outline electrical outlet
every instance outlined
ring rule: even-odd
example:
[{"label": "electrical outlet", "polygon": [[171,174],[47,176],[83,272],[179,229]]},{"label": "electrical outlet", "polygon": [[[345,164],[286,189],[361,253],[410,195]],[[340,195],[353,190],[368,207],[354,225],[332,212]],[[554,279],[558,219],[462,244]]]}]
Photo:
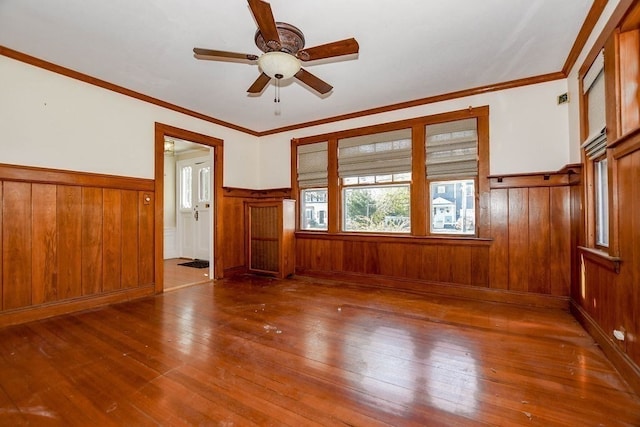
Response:
[{"label": "electrical outlet", "polygon": [[613,335],[616,339],[620,341],[624,341],[625,339],[625,332],[626,331],[617,329],[613,331]]}]

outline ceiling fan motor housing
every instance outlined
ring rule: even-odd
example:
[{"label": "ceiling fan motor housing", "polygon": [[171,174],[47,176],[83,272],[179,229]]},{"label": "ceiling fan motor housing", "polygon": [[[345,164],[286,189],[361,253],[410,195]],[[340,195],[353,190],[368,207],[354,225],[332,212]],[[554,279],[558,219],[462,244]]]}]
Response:
[{"label": "ceiling fan motor housing", "polygon": [[256,31],[254,39],[256,46],[263,52],[280,51],[294,55],[295,55],[304,47],[305,43],[304,35],[301,30],[294,26],[283,22],[276,22],[277,31],[280,38],[280,45],[279,47],[277,41],[265,40],[260,30]]}]

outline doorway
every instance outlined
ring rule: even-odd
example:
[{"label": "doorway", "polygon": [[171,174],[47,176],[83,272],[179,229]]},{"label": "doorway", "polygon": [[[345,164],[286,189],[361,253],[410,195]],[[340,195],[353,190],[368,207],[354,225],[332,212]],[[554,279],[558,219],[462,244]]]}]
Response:
[{"label": "doorway", "polygon": [[[181,287],[176,282],[176,271],[188,281],[195,283],[222,277],[223,270],[222,255],[220,250],[222,217],[221,199],[222,195],[222,141],[216,138],[184,130],[167,125],[156,123],[155,142],[155,241],[155,290],[159,293],[171,287]],[[196,259],[210,262],[208,268],[201,269],[179,266],[177,260],[182,258],[186,261]],[[167,233],[175,223],[175,234]],[[187,203],[187,195],[191,199]],[[173,204],[173,208],[165,206]],[[173,150],[172,154],[166,151]]]},{"label": "doorway", "polygon": [[212,229],[214,206],[212,194],[213,184],[212,149],[208,146],[170,137],[165,137],[164,194],[164,290],[175,289],[209,280],[213,275],[213,265],[211,261],[213,233]]},{"label": "doorway", "polygon": [[181,159],[176,161],[176,232],[180,258],[210,262],[212,236],[211,232],[212,212],[211,206],[213,202],[211,195],[213,174],[211,168],[211,161],[208,155],[200,157]]}]

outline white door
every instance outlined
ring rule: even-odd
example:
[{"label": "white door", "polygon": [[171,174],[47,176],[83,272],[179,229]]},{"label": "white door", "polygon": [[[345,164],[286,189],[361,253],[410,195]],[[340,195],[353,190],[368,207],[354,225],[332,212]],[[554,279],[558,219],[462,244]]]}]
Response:
[{"label": "white door", "polygon": [[200,157],[198,158],[182,160],[177,162],[177,178],[176,182],[178,206],[177,216],[180,257],[210,261],[211,226],[213,175],[209,157]]}]

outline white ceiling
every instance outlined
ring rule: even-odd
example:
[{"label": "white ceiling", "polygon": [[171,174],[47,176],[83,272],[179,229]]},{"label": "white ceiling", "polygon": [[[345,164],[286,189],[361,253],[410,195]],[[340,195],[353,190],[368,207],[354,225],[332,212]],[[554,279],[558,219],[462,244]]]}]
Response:
[{"label": "white ceiling", "polygon": [[307,70],[334,86],[333,91],[322,97],[293,79],[284,83],[281,92],[280,114],[276,114],[273,85],[268,86],[260,97],[248,96],[246,91],[259,74],[258,66],[243,63],[195,60],[192,47],[260,54],[253,41],[256,23],[245,0],[0,0],[0,45],[19,51],[162,100],[257,132],[456,91],[560,71],[594,0],[270,0],[275,20],[295,25],[305,33],[306,48],[354,36],[359,43],[360,53],[337,60],[311,62],[304,65]]}]

